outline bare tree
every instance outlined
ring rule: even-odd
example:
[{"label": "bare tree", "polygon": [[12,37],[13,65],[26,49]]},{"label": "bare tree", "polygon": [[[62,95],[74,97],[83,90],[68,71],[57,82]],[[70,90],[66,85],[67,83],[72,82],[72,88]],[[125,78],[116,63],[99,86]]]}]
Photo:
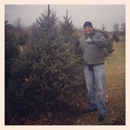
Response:
[{"label": "bare tree", "polygon": [[124,35],[125,35],[126,25],[127,24],[123,23],[121,29],[122,30]]},{"label": "bare tree", "polygon": [[23,24],[21,17],[18,17],[15,21],[15,25],[18,29],[22,29],[20,28],[24,25]]},{"label": "bare tree", "polygon": [[113,25],[113,31],[116,33],[120,32],[119,31],[119,24],[117,23]]}]

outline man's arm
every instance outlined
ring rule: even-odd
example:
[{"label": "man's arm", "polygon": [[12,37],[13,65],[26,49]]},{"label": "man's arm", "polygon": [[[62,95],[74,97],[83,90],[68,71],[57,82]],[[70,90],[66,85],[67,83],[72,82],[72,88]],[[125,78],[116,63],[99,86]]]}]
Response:
[{"label": "man's arm", "polygon": [[108,42],[105,37],[101,34],[97,34],[100,36],[97,38],[92,38],[92,43],[100,47],[104,47],[103,48],[108,46]]}]

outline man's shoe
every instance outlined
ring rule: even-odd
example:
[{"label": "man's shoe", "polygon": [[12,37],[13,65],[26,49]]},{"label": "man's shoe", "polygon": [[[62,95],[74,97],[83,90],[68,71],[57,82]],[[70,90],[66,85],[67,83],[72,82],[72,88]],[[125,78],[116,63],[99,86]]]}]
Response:
[{"label": "man's shoe", "polygon": [[89,108],[85,109],[83,113],[86,114],[84,113],[88,113],[93,112],[98,110],[96,109],[92,109]]},{"label": "man's shoe", "polygon": [[104,114],[100,114],[98,117],[98,121],[103,121],[104,120],[106,115]]}]

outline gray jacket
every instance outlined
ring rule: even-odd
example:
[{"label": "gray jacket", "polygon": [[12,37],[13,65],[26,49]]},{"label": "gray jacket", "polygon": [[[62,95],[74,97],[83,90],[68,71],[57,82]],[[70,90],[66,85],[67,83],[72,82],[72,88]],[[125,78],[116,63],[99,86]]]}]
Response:
[{"label": "gray jacket", "polygon": [[89,44],[86,42],[87,36],[85,36],[85,35],[80,38],[78,42],[80,43],[76,44],[75,45],[75,49],[79,51],[82,51],[83,56],[82,56],[84,60],[86,65],[89,64],[93,64],[91,65],[97,64],[104,63],[105,59],[104,52],[103,48],[107,47],[108,43],[108,41],[106,39],[101,33],[97,32],[93,32],[90,36],[90,38],[91,38],[93,42],[90,44]]}]

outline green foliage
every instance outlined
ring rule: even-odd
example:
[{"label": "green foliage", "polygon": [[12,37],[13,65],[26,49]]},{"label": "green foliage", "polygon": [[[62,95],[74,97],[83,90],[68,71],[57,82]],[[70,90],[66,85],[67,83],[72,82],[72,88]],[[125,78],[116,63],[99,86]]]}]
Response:
[{"label": "green foliage", "polygon": [[108,43],[108,44],[107,48],[104,48],[104,53],[106,57],[110,55],[110,53],[111,55],[113,51],[114,53],[113,44],[113,43],[109,37],[108,33],[106,32],[108,31],[102,30],[104,31],[100,30],[95,30],[103,34],[106,39],[107,39]]},{"label": "green foliage", "polygon": [[11,66],[12,64],[19,54],[19,51],[16,37],[13,31],[14,29],[12,25],[8,24],[8,21],[6,21],[5,24],[5,84],[6,88],[8,85],[8,81],[11,76],[10,72],[11,68]]},{"label": "green foliage", "polygon": [[19,44],[21,45],[25,45],[27,41],[28,37],[28,34],[21,33],[18,39],[19,39]]},{"label": "green foliage", "polygon": [[[78,65],[78,62],[76,56],[69,50],[70,46],[67,44],[60,43],[57,41],[56,43],[52,43],[52,44],[49,49],[47,43],[38,43],[27,45],[25,49],[24,47],[24,52],[23,56],[18,59],[13,65],[12,70],[12,77],[13,77],[10,81],[10,86],[16,87],[16,92],[17,90],[20,95],[21,93],[22,99],[21,97],[23,104],[24,102],[35,105],[34,106],[34,110],[35,114],[37,110],[39,113],[40,111],[57,110],[61,108],[66,104],[70,105],[74,103],[74,98],[76,95],[73,90],[79,88],[76,88],[80,85],[80,81],[78,81],[80,78],[80,74],[78,79],[77,71],[81,71],[77,69]],[[26,112],[30,106],[30,105],[27,104],[25,112],[26,114]],[[21,103],[21,99],[20,101],[16,100]],[[28,79],[28,81],[25,80]]]},{"label": "green foliage", "polygon": [[119,39],[115,33],[112,35],[112,40],[116,41],[114,42],[119,42]]},{"label": "green foliage", "polygon": [[81,86],[83,82],[83,76],[81,72],[83,67],[79,65],[80,58],[73,53],[73,47],[72,43],[66,43],[61,39],[61,35],[59,35],[60,31],[56,33],[57,26],[55,24],[55,20],[49,20],[55,18],[54,15],[50,15],[48,20],[48,17],[42,14],[42,20],[40,17],[38,22],[40,26],[34,27],[32,31],[34,35],[27,42],[23,47],[23,51],[16,60],[12,64],[11,73],[11,77],[9,81],[9,87],[6,91],[6,116],[9,115],[15,116],[22,117],[28,116],[32,118],[36,118],[39,114],[43,112],[50,111],[69,110],[69,106],[74,104],[80,96],[79,92],[81,88],[78,86]]},{"label": "green foliage", "polygon": [[63,18],[63,22],[60,23],[61,28],[61,32],[62,38],[65,42],[65,43],[69,43],[67,42],[72,43],[73,43],[77,40],[77,36],[75,32],[76,32],[76,30],[74,26],[73,21],[72,21],[70,16],[68,19],[68,16],[64,16]]},{"label": "green foliage", "polygon": [[38,20],[37,18],[37,23],[39,24],[38,31],[37,30],[36,32],[34,27],[34,32],[36,35],[37,36],[45,40],[48,39],[48,42],[54,41],[56,38],[58,34],[56,25],[57,21],[58,18],[57,18],[55,13],[50,11],[49,10],[47,14],[47,12],[41,14],[41,18],[40,16]]}]

